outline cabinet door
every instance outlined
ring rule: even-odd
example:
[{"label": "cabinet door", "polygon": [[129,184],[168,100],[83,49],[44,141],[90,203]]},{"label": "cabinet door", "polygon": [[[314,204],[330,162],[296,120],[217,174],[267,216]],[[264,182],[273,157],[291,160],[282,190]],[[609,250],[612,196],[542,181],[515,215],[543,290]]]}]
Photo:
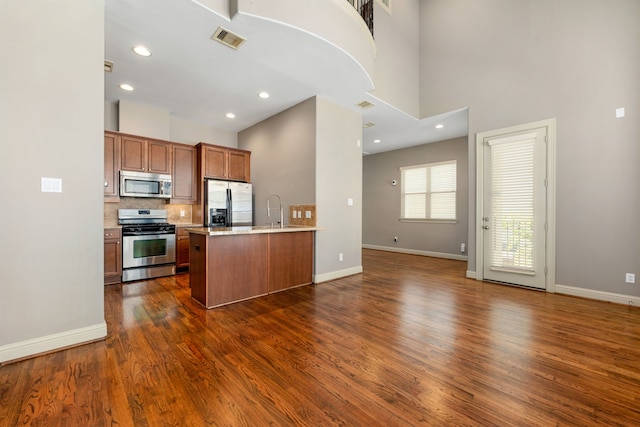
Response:
[{"label": "cabinet door", "polygon": [[105,229],[104,248],[104,284],[112,284],[121,282],[122,270],[122,257],[121,234],[120,229]]},{"label": "cabinet door", "polygon": [[121,137],[121,169],[125,170],[141,172],[145,172],[147,163],[147,140],[125,136]]},{"label": "cabinet door", "polygon": [[176,268],[180,268],[189,267],[189,235],[183,228],[179,227],[177,228],[176,245]]},{"label": "cabinet door", "polygon": [[119,168],[120,146],[120,137],[110,133],[105,133],[104,138],[104,202],[119,202]]},{"label": "cabinet door", "polygon": [[196,199],[196,148],[192,146],[181,145],[173,144],[173,155],[172,202],[188,204],[195,203]]},{"label": "cabinet door", "polygon": [[313,265],[313,231],[300,232],[274,233],[268,234],[269,242],[269,255],[268,280],[269,292],[274,292],[293,287],[312,283]]},{"label": "cabinet door", "polygon": [[228,152],[228,179],[247,182],[250,182],[250,152],[230,150]]},{"label": "cabinet door", "polygon": [[151,173],[166,174],[171,174],[171,170],[172,144],[159,141],[149,140],[147,148],[148,164],[147,171]]},{"label": "cabinet door", "polygon": [[209,178],[218,178],[227,179],[227,169],[226,158],[227,150],[221,148],[204,146],[203,161],[203,165],[204,177]]}]

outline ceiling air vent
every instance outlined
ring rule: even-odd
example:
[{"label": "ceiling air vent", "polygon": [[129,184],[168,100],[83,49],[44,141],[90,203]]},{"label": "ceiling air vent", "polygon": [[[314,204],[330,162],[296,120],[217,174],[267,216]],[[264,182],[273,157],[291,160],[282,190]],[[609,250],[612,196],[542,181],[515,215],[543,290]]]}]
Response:
[{"label": "ceiling air vent", "polygon": [[369,128],[375,126],[375,123],[371,122],[369,122],[364,124],[363,123],[363,128]]},{"label": "ceiling air vent", "polygon": [[104,62],[104,71],[107,72],[111,72],[113,71],[114,63],[110,61],[106,60]]},{"label": "ceiling air vent", "polygon": [[246,41],[246,39],[238,35],[231,32],[223,27],[219,27],[212,36],[211,39],[219,42],[231,48],[236,49]]},{"label": "ceiling air vent", "polygon": [[357,104],[356,105],[363,109],[367,109],[372,107],[376,104],[372,104],[371,102],[365,100]]}]

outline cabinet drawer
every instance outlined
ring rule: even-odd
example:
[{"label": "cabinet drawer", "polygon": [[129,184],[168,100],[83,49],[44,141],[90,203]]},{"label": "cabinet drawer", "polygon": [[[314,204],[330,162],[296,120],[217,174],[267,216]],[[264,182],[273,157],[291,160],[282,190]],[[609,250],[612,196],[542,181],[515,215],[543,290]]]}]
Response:
[{"label": "cabinet drawer", "polygon": [[179,237],[188,237],[189,235],[190,234],[186,231],[188,227],[176,227],[176,236]]},{"label": "cabinet drawer", "polygon": [[104,238],[107,239],[119,239],[121,236],[121,229],[119,228],[105,228],[104,231]]}]

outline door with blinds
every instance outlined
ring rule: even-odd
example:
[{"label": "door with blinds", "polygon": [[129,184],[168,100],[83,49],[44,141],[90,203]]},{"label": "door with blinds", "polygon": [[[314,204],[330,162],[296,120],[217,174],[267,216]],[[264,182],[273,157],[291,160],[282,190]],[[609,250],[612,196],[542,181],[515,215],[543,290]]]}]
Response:
[{"label": "door with blinds", "polygon": [[483,255],[483,279],[542,289],[546,288],[546,251],[547,241],[546,230],[547,226],[546,209],[547,192],[546,155],[547,127],[542,127],[516,132],[483,137],[483,187],[481,227]]}]

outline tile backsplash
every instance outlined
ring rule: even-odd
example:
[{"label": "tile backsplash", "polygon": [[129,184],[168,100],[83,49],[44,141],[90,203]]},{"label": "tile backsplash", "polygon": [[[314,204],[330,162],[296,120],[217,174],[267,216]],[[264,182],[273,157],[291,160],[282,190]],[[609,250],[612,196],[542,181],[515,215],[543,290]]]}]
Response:
[{"label": "tile backsplash", "polygon": [[[165,199],[145,198],[122,197],[118,203],[104,203],[104,227],[111,227],[118,226],[118,209],[162,209],[167,211],[168,219],[168,223],[179,224],[192,224],[192,205],[187,205],[169,204]],[[180,211],[185,211],[185,217],[180,217]]]}]

